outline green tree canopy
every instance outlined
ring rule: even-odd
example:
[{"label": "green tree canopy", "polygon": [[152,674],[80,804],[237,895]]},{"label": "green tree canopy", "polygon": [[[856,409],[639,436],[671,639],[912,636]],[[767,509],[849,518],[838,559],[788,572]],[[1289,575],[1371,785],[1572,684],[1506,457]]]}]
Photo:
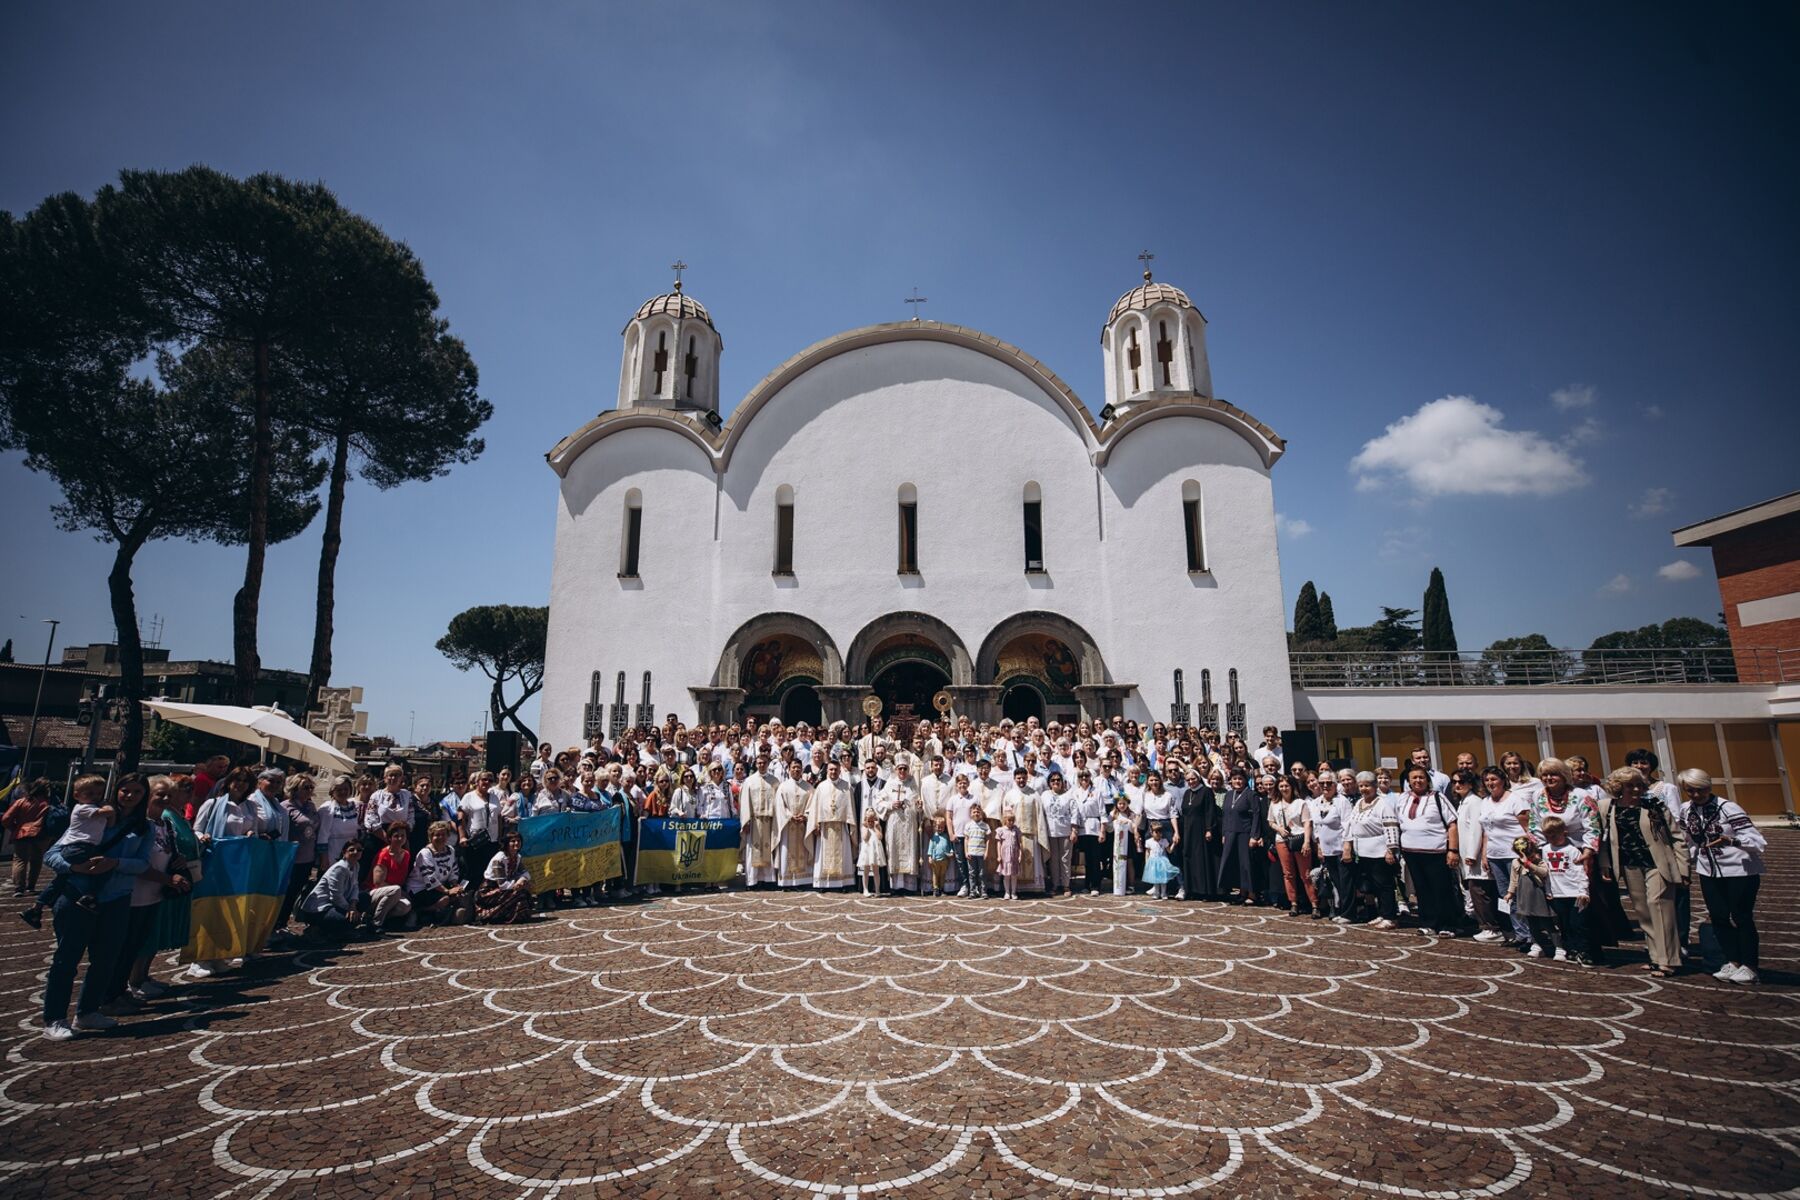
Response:
[{"label": "green tree canopy", "polygon": [[1324,629],[1318,596],[1313,581],[1307,580],[1301,588],[1295,605],[1293,634],[1296,644],[1303,646],[1323,640]]},{"label": "green tree canopy", "polygon": [[[536,742],[536,734],[517,717],[518,709],[542,687],[547,635],[548,607],[491,605],[472,607],[452,617],[447,633],[435,645],[459,670],[480,669],[490,680],[490,714],[494,729],[502,729],[508,720],[528,741]],[[521,694],[509,704],[505,700],[504,689],[515,680],[522,686]]]},{"label": "green tree canopy", "polygon": [[235,688],[238,703],[249,703],[260,666],[256,635],[278,447],[277,379],[348,335],[374,346],[417,346],[432,322],[438,300],[411,252],[344,208],[326,187],[263,173],[241,181],[201,165],[175,173],[128,171],[96,196],[98,239],[109,274],[103,283],[153,340],[178,353],[200,343],[241,352],[248,365],[248,436],[239,451],[248,457],[245,577],[233,605]]},{"label": "green tree canopy", "polygon": [[[122,280],[119,246],[108,234],[97,205],[68,194],[51,197],[23,219],[0,213],[0,446],[23,452],[27,467],[55,478],[64,496],[52,513],[63,529],[90,531],[116,548],[108,583],[121,664],[121,698],[127,701],[119,760],[127,769],[137,764],[142,736],[143,665],[132,578],[136,555],[150,541],[166,538],[242,542],[247,526],[243,501],[250,475],[243,452],[251,427],[229,406],[191,401],[147,378],[143,369],[162,328]],[[285,446],[281,468],[271,473],[268,523],[277,538],[290,536],[309,522],[318,505],[311,498],[324,472],[303,446]],[[172,463],[206,465],[205,478],[176,478]]]},{"label": "green tree canopy", "polygon": [[1548,684],[1567,678],[1574,666],[1573,656],[1554,647],[1544,635],[1533,633],[1526,636],[1496,640],[1482,651],[1482,670],[1489,679],[1496,683],[1511,685]]},{"label": "green tree canopy", "polygon": [[1321,624],[1321,640],[1328,642],[1336,642],[1339,633],[1335,617],[1332,601],[1329,593],[1321,591],[1319,597],[1319,612]]},{"label": "green tree canopy", "polygon": [[1375,648],[1388,651],[1401,651],[1418,648],[1420,637],[1416,609],[1382,606],[1382,617],[1368,628]]},{"label": "green tree canopy", "polygon": [[1421,648],[1430,653],[1456,654],[1458,647],[1443,574],[1440,568],[1434,567],[1431,572],[1427,588],[1423,598],[1421,638]]}]

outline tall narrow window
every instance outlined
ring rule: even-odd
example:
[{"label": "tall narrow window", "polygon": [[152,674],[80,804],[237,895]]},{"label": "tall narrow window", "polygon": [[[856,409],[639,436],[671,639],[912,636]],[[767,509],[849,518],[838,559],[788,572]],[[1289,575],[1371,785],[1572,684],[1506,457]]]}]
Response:
[{"label": "tall narrow window", "polygon": [[1137,332],[1134,327],[1129,336],[1127,359],[1130,372],[1130,383],[1132,394],[1137,394],[1140,390],[1140,371],[1142,360],[1141,351],[1138,341]]},{"label": "tall narrow window", "polygon": [[1168,335],[1166,322],[1159,322],[1159,338],[1156,348],[1156,353],[1160,375],[1161,386],[1166,387],[1171,386],[1171,365],[1173,357],[1173,345]]},{"label": "tall narrow window", "polygon": [[654,383],[652,392],[658,396],[662,395],[664,383],[664,377],[669,365],[669,357],[667,345],[667,331],[659,332],[658,345],[653,358]]},{"label": "tall narrow window", "polygon": [[641,699],[637,711],[637,724],[641,727],[647,727],[653,725],[655,720],[651,694],[652,678],[651,672],[647,671],[643,673]]},{"label": "tall narrow window", "polygon": [[1188,480],[1182,486],[1183,527],[1188,571],[1201,573],[1207,569],[1205,559],[1203,518],[1199,485],[1196,481]]},{"label": "tall narrow window", "polygon": [[1040,573],[1044,571],[1044,558],[1041,490],[1036,481],[1026,484],[1023,503],[1025,570],[1029,573]]},{"label": "tall narrow window", "polygon": [[696,343],[694,337],[690,337],[684,362],[684,370],[686,381],[685,395],[690,398],[693,396],[697,373],[698,361],[695,348]]},{"label": "tall narrow window", "polygon": [[898,574],[918,574],[918,528],[916,490],[912,484],[906,484],[900,488],[898,510]]},{"label": "tall narrow window", "polygon": [[621,578],[638,578],[639,572],[642,528],[642,497],[638,489],[632,489],[626,494],[621,559],[619,574]]},{"label": "tall narrow window", "polygon": [[626,673],[620,670],[617,674],[615,700],[610,728],[612,737],[616,740],[629,725],[629,707],[626,697]]},{"label": "tall narrow window", "polygon": [[776,506],[776,547],[773,573],[778,576],[791,576],[794,572],[794,494],[791,485],[782,485],[777,489]]}]

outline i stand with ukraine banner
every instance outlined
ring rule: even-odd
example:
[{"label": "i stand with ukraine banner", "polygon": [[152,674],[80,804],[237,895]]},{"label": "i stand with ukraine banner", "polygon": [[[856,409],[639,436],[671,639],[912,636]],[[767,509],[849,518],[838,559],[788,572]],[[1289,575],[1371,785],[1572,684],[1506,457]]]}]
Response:
[{"label": "i stand with ukraine banner", "polygon": [[729,883],[735,878],[740,850],[740,821],[735,819],[689,818],[645,818],[640,821],[635,883],[677,884],[694,883],[717,884]]},{"label": "i stand with ukraine banner", "polygon": [[623,875],[621,844],[624,811],[619,807],[601,811],[555,813],[525,818],[518,823],[522,840],[521,861],[530,874],[532,893],[586,886]]}]

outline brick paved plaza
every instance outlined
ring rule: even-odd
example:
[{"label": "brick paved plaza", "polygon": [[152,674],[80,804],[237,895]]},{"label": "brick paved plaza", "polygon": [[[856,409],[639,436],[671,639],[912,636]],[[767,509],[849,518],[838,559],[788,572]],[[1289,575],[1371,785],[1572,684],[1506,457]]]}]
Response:
[{"label": "brick paved plaza", "polygon": [[0,1185],[8,1196],[481,1197],[896,1195],[908,1196],[1189,1195],[1635,1196],[1768,1194],[1800,1186],[1800,835],[1774,833],[1759,911],[1767,986],[1745,989],[1697,974],[1659,983],[1631,965],[1602,970],[1533,962],[1494,947],[1204,905],[1105,897],[1010,903],[760,893],[699,894],[502,929],[442,929],[325,955],[273,956],[239,976],[183,987],[119,1029],[58,1045],[38,1038],[35,1004],[50,941],[8,917],[4,933],[5,1061],[0,1073]]}]

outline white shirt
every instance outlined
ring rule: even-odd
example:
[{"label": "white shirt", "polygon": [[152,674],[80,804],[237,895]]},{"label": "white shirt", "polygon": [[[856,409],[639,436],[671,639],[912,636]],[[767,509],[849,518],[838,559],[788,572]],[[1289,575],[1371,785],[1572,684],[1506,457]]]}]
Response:
[{"label": "white shirt", "polygon": [[498,810],[485,793],[478,790],[471,790],[462,797],[458,805],[458,810],[463,820],[468,837],[472,840],[485,833],[490,839],[497,839],[499,832],[496,819]]},{"label": "white shirt", "polygon": [[1345,836],[1344,831],[1352,803],[1347,798],[1335,795],[1308,798],[1306,802],[1311,817],[1314,836],[1321,856],[1341,856]]},{"label": "white shirt", "polygon": [[699,815],[704,818],[719,819],[728,819],[737,816],[733,799],[728,786],[714,784],[710,781],[701,785],[699,796]]},{"label": "white shirt", "polygon": [[1083,836],[1101,836],[1107,819],[1107,810],[1105,801],[1098,788],[1085,789],[1078,787],[1071,789],[1069,794],[1074,797],[1074,817],[1078,831]]},{"label": "white shirt", "polygon": [[1389,837],[1397,836],[1396,817],[1390,795],[1377,795],[1374,800],[1365,804],[1360,798],[1351,804],[1345,832],[1358,858],[1369,859],[1383,858],[1395,846]]},{"label": "white shirt", "polygon": [[364,817],[364,826],[371,830],[379,830],[396,821],[410,825],[413,803],[413,794],[404,788],[392,793],[384,788],[376,791],[369,798]]},{"label": "white shirt", "polygon": [[1513,840],[1525,832],[1519,821],[1519,814],[1528,814],[1530,805],[1509,790],[1497,801],[1483,795],[1479,812],[1484,841],[1484,856],[1491,861],[1510,861],[1516,857],[1513,848]]},{"label": "white shirt", "polygon": [[1075,817],[1075,799],[1071,789],[1065,788],[1060,794],[1053,789],[1045,792],[1041,799],[1048,836],[1055,838],[1065,838],[1070,835]]},{"label": "white shirt", "polygon": [[1575,898],[1588,896],[1588,878],[1585,865],[1582,860],[1582,847],[1572,840],[1565,840],[1561,848],[1547,844],[1543,846],[1544,862],[1549,871],[1545,884],[1547,895],[1552,898]]},{"label": "white shirt", "polygon": [[1448,850],[1447,828],[1456,822],[1457,810],[1452,801],[1435,791],[1419,797],[1410,791],[1396,799],[1395,806],[1400,826],[1401,849],[1419,852],[1443,852]]},{"label": "white shirt", "polygon": [[405,886],[407,893],[416,893],[435,887],[448,888],[456,885],[460,879],[454,848],[447,846],[441,857],[428,844],[415,854]]}]

